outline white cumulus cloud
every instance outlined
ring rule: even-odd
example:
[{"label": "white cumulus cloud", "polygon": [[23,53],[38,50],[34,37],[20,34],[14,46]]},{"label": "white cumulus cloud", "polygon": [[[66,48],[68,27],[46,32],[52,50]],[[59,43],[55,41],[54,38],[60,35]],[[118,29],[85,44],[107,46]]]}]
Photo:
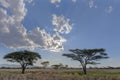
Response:
[{"label": "white cumulus cloud", "polygon": [[21,22],[24,18],[26,14],[27,10],[26,11],[25,5],[23,1],[24,0],[11,0],[13,1],[9,0],[3,0],[5,1],[0,1],[0,5],[4,7],[2,8],[1,6],[0,11],[0,44],[2,44],[6,46],[11,48],[20,47],[27,46],[29,44],[26,38],[26,30],[21,23]]},{"label": "white cumulus cloud", "polygon": [[65,19],[65,17],[63,16],[56,16],[54,13],[53,16],[52,24],[55,26],[54,31],[64,34],[62,33],[66,33],[66,34],[70,32],[72,28],[73,24],[72,25],[70,24],[69,23],[70,20],[69,19]]},{"label": "white cumulus cloud", "polygon": [[6,8],[10,5],[8,4],[10,3],[6,2],[6,0],[0,0],[0,5],[1,5]]},{"label": "white cumulus cloud", "polygon": [[56,8],[57,7],[61,6],[59,5],[61,2],[61,0],[50,0],[51,4],[55,4]]},{"label": "white cumulus cloud", "polygon": [[28,34],[28,38],[33,42],[33,46],[34,48],[37,47],[43,49],[49,50],[52,51],[56,51],[56,52],[64,50],[63,49],[63,43],[66,42],[66,39],[65,39],[58,34],[56,32],[53,36],[49,34],[44,30],[39,28],[41,27],[36,27],[36,28],[29,32]]},{"label": "white cumulus cloud", "polygon": [[53,4],[56,3],[60,3],[62,1],[60,0],[50,0],[52,4],[53,2]]},{"label": "white cumulus cloud", "polygon": [[63,16],[58,16],[54,14],[53,15],[52,23],[54,27],[53,31],[54,29],[54,33],[53,35],[49,34],[44,29],[40,29],[40,27],[36,27],[36,28],[30,31],[29,32],[27,35],[29,39],[30,40],[31,40],[33,44],[31,45],[35,45],[32,47],[37,47],[39,48],[48,50],[52,51],[56,51],[56,52],[64,50],[64,46],[63,45],[67,40],[60,35],[61,34],[66,34],[70,33],[71,29],[72,31],[72,26],[69,22],[69,19],[65,19],[65,17]]},{"label": "white cumulus cloud", "polygon": [[27,30],[22,23],[23,20],[27,13],[27,9],[26,9],[24,0],[3,0],[5,1],[0,1],[0,6],[3,6],[1,7],[0,8],[0,44],[5,46],[9,48],[15,48],[13,49],[20,48],[26,48],[33,49],[37,48],[44,49],[52,51],[59,51],[64,50],[64,46],[62,45],[67,41],[62,35],[61,37],[61,33],[64,34],[66,34],[70,32],[72,28],[72,26],[69,22],[69,19],[67,19],[63,16],[58,16],[54,14],[53,16],[52,23],[54,27],[53,31],[55,32],[52,35],[39,27],[36,27],[35,29],[28,31]]}]

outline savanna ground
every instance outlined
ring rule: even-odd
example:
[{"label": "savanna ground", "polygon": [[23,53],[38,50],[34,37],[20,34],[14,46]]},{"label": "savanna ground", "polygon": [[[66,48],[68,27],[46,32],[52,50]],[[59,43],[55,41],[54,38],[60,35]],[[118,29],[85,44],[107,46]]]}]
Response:
[{"label": "savanna ground", "polygon": [[0,69],[0,80],[120,80],[120,69],[90,69],[89,68],[88,73],[87,75],[83,75],[81,70],[57,70],[49,69],[45,70],[37,69],[27,69],[25,73],[26,74],[21,74],[20,71],[20,69]]}]

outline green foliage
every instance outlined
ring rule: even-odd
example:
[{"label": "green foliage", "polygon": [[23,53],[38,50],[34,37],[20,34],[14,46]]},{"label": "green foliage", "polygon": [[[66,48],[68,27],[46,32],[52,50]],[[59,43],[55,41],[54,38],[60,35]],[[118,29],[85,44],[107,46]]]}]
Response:
[{"label": "green foliage", "polygon": [[105,59],[108,58],[107,53],[103,53],[106,51],[103,49],[81,49],[83,50],[79,49],[76,49],[72,50],[74,49],[69,50],[73,53],[69,54],[63,54],[63,56],[66,56],[73,59],[74,60],[80,61],[81,63],[88,64],[96,64],[96,62],[93,62],[101,59]]},{"label": "green foliage", "polygon": [[84,74],[86,74],[86,65],[89,64],[99,64],[95,62],[101,59],[105,59],[108,58],[107,53],[105,53],[105,49],[100,48],[102,49],[100,49],[72,49],[69,51],[73,53],[67,54],[63,54],[63,56],[65,56],[69,58],[73,58],[71,59],[76,60],[80,62],[83,68]]},{"label": "green foliage", "polygon": [[33,65],[33,63],[34,63],[39,59],[42,57],[39,55],[39,53],[29,51],[25,50],[23,51],[18,51],[10,53],[4,56],[4,59],[6,59],[11,62],[16,62],[20,64],[22,68],[22,72],[23,74],[25,70],[28,65]]},{"label": "green foliage", "polygon": [[42,58],[41,57],[38,53],[25,50],[23,51],[18,51],[10,53],[4,56],[4,59],[6,59],[11,62],[17,62],[21,64],[21,65],[24,64],[29,65],[33,65],[33,63],[35,63],[38,59]]},{"label": "green foliage", "polygon": [[51,66],[55,69],[59,69],[63,67],[64,65],[61,63],[57,64],[55,64]]},{"label": "green foliage", "polygon": [[45,61],[41,63],[44,67],[45,68],[49,65],[49,61]]}]

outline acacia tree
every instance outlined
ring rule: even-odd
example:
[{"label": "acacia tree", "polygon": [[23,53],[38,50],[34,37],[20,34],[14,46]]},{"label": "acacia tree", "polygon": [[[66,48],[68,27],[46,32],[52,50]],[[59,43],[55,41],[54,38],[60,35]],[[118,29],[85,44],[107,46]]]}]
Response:
[{"label": "acacia tree", "polygon": [[100,64],[95,62],[101,59],[105,59],[108,58],[107,53],[105,53],[105,49],[101,49],[103,48],[99,49],[74,49],[68,50],[71,52],[73,52],[68,54],[63,54],[63,56],[65,56],[69,58],[73,58],[71,59],[76,60],[80,62],[82,66],[84,74],[87,74],[86,67],[87,64]]},{"label": "acacia tree", "polygon": [[59,69],[63,67],[63,64],[61,63],[57,64],[55,64],[51,66],[55,69]]},{"label": "acacia tree", "polygon": [[4,56],[4,59],[6,59],[11,62],[16,62],[20,64],[22,69],[22,74],[24,74],[26,67],[30,65],[34,65],[32,64],[34,63],[39,59],[41,59],[41,55],[40,57],[39,53],[29,51],[25,50],[23,51],[18,51],[10,53]]},{"label": "acacia tree", "polygon": [[49,64],[49,61],[45,61],[41,63],[45,69]]}]

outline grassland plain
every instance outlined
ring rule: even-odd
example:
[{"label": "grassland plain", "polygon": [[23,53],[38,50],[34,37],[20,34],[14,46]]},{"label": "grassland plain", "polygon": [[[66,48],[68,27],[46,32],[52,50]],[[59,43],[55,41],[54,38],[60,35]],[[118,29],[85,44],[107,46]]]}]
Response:
[{"label": "grassland plain", "polygon": [[87,75],[83,75],[81,70],[57,70],[49,69],[45,70],[39,69],[27,69],[25,74],[21,74],[20,71],[20,69],[0,69],[0,80],[120,80],[120,69],[88,69],[88,73]]}]

